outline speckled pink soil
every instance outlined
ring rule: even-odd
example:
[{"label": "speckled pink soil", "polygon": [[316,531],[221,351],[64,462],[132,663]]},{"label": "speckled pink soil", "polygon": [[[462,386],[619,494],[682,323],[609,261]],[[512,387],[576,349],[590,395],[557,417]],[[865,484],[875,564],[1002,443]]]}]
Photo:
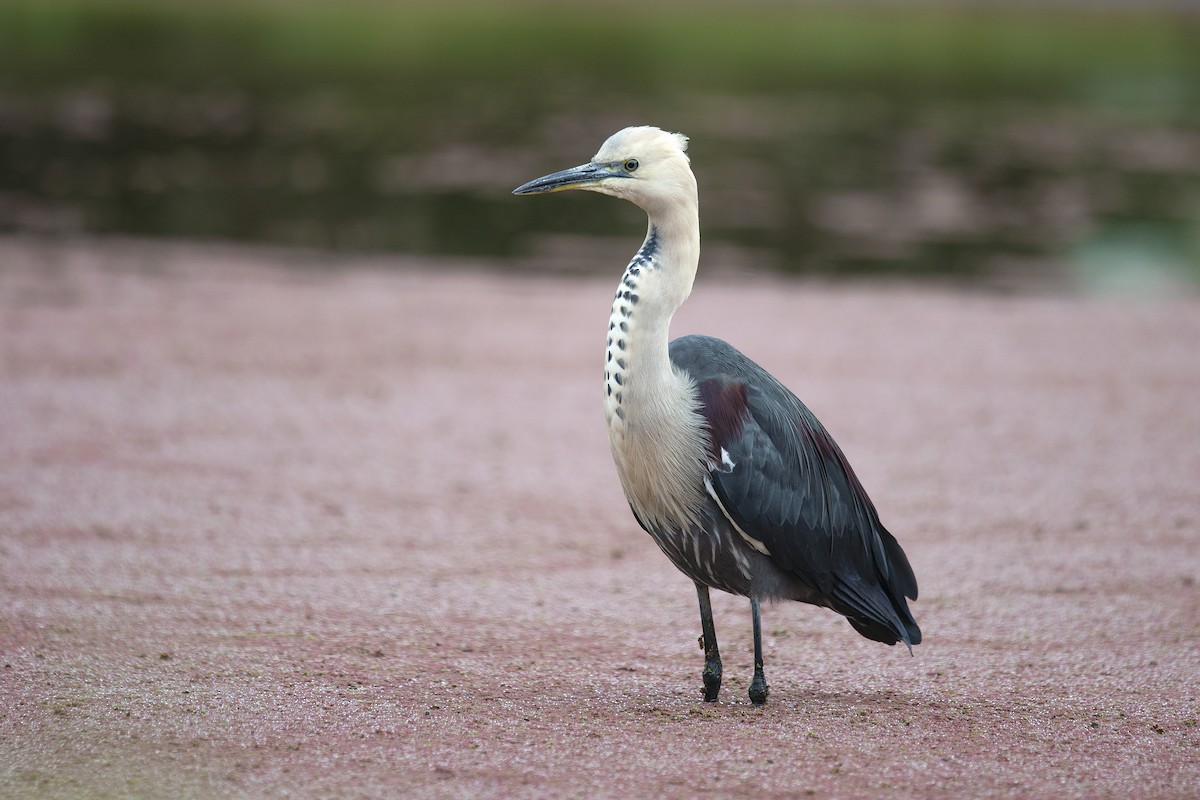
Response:
[{"label": "speckled pink soil", "polygon": [[765,624],[770,705],[748,705],[750,623],[743,599],[714,598],[728,681],[719,705],[701,703],[695,593],[630,519],[611,467],[601,419],[598,374],[612,281],[533,279],[430,265],[353,263],[332,271],[288,253],[86,242],[56,246],[0,239],[0,797],[979,797],[1200,797],[1200,299],[1134,301],[977,295],[927,289],[702,280],[674,332],[707,331],[735,342],[804,396],[842,444],[916,569],[923,592],[914,609],[926,636],[914,656],[861,639],[836,615],[796,604],[768,609]]}]

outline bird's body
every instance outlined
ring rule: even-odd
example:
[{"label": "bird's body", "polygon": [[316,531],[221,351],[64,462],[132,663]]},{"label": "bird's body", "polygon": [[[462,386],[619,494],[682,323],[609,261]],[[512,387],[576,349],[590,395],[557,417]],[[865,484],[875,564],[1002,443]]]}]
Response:
[{"label": "bird's body", "polygon": [[771,375],[727,343],[707,336],[689,336],[669,341],[670,318],[690,293],[698,264],[700,245],[696,183],[685,152],[687,139],[649,126],[614,133],[589,164],[534,180],[515,191],[520,194],[583,188],[621,197],[640,205],[650,217],[646,240],[624,272],[613,303],[606,344],[604,406],[612,453],[625,495],[636,518],[676,567],[695,582],[700,602],[706,662],[705,699],[716,700],[722,673],[707,591],[711,587],[751,598],[755,638],[755,679],[749,692],[754,703],[765,702],[767,690],[762,668],[759,605],[762,600],[792,599],[841,612],[862,635],[889,644],[918,644],[921,635],[904,598],[917,598],[917,583],[902,548],[880,523],[877,513],[839,448],[808,408]]}]

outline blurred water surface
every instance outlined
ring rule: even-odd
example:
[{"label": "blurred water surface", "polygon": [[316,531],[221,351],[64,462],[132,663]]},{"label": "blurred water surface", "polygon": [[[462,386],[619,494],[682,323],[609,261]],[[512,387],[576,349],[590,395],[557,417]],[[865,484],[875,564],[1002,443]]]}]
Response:
[{"label": "blurred water surface", "polygon": [[1195,286],[1200,280],[1200,15],[1190,8],[926,4],[643,3],[456,5],[368,2],[330,3],[9,0],[0,10],[0,230],[55,235],[93,233],[224,239],[323,248],[514,259],[532,269],[579,271],[622,262],[643,224],[637,210],[599,199],[512,198],[509,190],[529,178],[586,160],[609,133],[624,125],[650,123],[688,133],[701,190],[706,269],[768,269],[795,273],[924,275],[1006,285],[1070,285],[1124,291]]}]

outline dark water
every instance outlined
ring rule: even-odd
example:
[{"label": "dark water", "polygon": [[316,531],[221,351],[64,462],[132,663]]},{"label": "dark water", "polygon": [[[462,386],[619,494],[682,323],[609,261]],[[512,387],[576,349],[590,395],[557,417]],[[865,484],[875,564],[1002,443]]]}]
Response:
[{"label": "dark water", "polygon": [[924,77],[892,80],[880,73],[759,80],[751,73],[706,82],[605,74],[603,63],[492,74],[477,65],[442,71],[356,65],[352,75],[310,64],[299,76],[240,62],[236,41],[224,63],[200,35],[200,67],[155,73],[155,63],[173,63],[170,42],[147,50],[143,68],[120,55],[171,36],[173,22],[152,16],[106,22],[84,38],[95,61],[57,70],[33,63],[26,81],[10,63],[0,84],[0,230],[63,235],[79,232],[238,240],[348,250],[517,258],[534,268],[571,272],[608,264],[634,247],[643,227],[637,211],[598,197],[514,198],[510,188],[537,175],[585,161],[609,133],[627,124],[656,124],[688,133],[701,192],[707,268],[769,269],[795,273],[932,275],[1005,284],[1172,285],[1200,281],[1200,55],[1148,76],[1085,72],[1044,92],[1028,77],[979,85]]}]

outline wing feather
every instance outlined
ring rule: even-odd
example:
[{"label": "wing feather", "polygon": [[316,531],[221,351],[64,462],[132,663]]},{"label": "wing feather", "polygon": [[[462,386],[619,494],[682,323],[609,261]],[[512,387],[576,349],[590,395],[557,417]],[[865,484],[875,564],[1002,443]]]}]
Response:
[{"label": "wing feather", "polygon": [[917,598],[917,583],[906,555],[880,522],[876,510],[839,447],[811,411],[782,384],[726,343],[707,337],[685,337],[672,343],[671,359],[697,382],[714,453],[725,450],[736,467],[731,470],[713,469],[710,479],[731,521],[766,546],[775,564],[827,598],[835,609],[849,617],[858,631],[881,641],[918,643],[921,635],[904,598]]}]

